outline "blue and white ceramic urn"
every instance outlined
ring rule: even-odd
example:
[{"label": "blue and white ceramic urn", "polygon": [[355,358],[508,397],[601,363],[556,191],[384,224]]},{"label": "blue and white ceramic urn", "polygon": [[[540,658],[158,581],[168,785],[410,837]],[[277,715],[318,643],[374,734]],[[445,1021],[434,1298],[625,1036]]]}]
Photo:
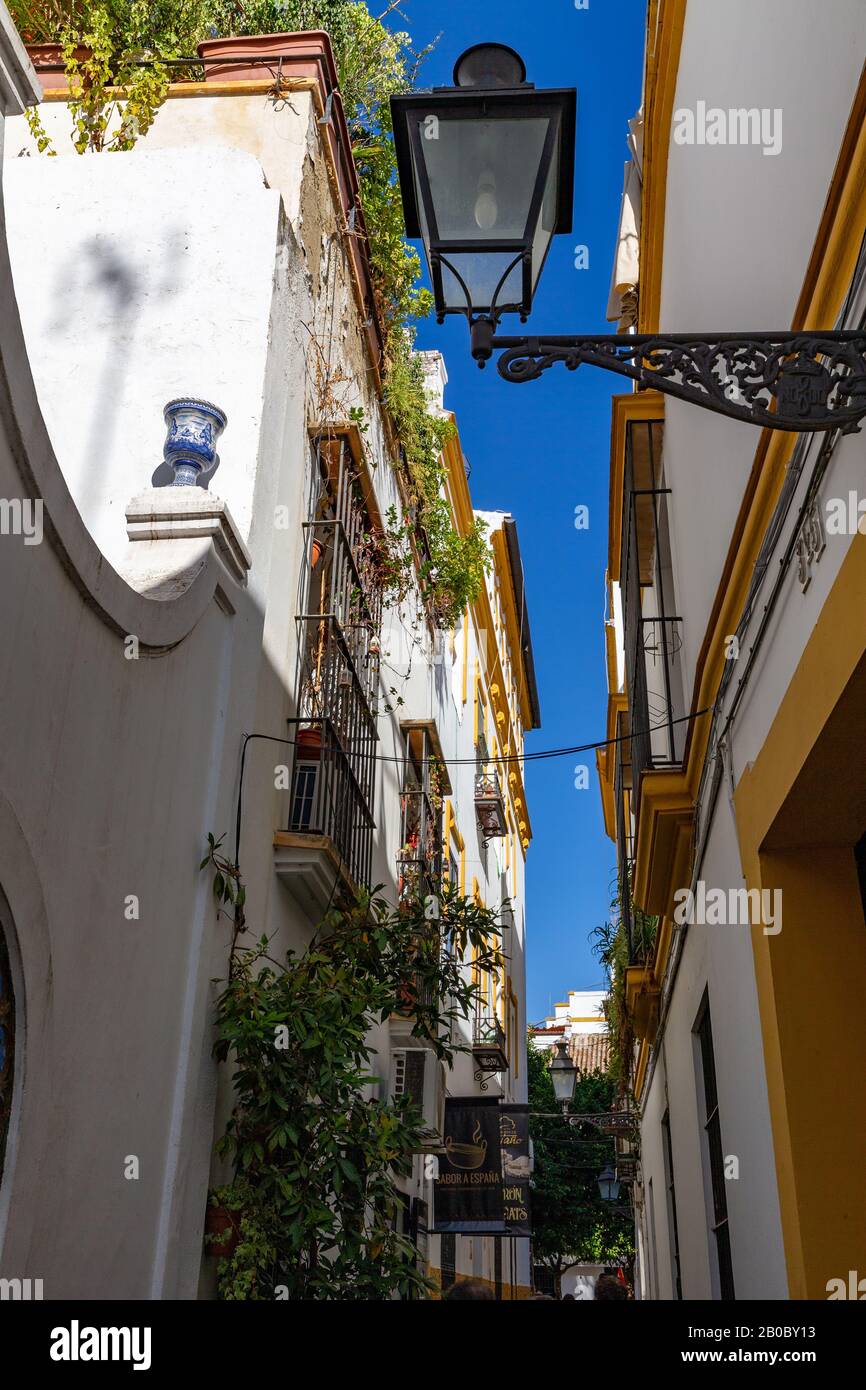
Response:
[{"label": "blue and white ceramic urn", "polygon": [[208,401],[186,397],[172,400],[163,407],[167,430],[163,453],[165,461],[174,469],[175,476],[171,486],[195,486],[201,472],[209,472],[217,461],[216,444],[227,423],[227,417],[223,411]]}]

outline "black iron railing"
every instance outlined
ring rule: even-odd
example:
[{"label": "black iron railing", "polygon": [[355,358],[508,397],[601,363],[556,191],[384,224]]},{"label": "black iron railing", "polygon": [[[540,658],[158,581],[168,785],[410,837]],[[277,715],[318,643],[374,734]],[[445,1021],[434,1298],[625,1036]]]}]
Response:
[{"label": "black iron railing", "polygon": [[634,924],[631,897],[631,869],[633,858],[632,788],[631,742],[627,738],[618,743],[614,778],[617,848],[617,877],[620,920],[625,927],[628,946],[628,962],[632,963],[634,955]]},{"label": "black iron railing", "polygon": [[509,1070],[506,1033],[498,1017],[494,1014],[479,1014],[474,1017],[472,1044],[473,1055],[480,1072],[497,1072]]},{"label": "black iron railing", "polygon": [[505,806],[498,772],[494,766],[488,765],[476,772],[474,794],[477,818],[485,839],[504,836],[507,832]]},{"label": "black iron railing", "polygon": [[298,712],[289,724],[294,744],[290,783],[289,831],[327,836],[331,840],[355,886],[369,886],[372,861],[377,731],[373,712],[378,676],[382,592],[378,577],[377,543],[365,502],[360,472],[345,438],[322,436],[314,443],[308,518],[304,525],[308,561],[303,608],[296,618],[298,630]]},{"label": "black iron railing", "polygon": [[[681,619],[670,611],[670,580],[667,576],[667,543],[665,509],[670,490],[661,486],[661,424],[653,421],[630,424],[626,443],[620,576],[623,610],[626,680],[628,696],[630,745],[628,758],[635,815],[639,809],[642,773],[650,769],[678,764],[682,758],[683,726],[677,722],[680,712],[677,660],[681,644]],[[651,603],[645,600],[644,593],[651,594]]]},{"label": "black iron railing", "polygon": [[437,770],[438,765],[429,730],[419,725],[406,730],[405,752],[401,792],[401,839],[397,854],[398,900],[405,901],[411,897],[427,898],[441,894],[443,874],[442,803]]},{"label": "black iron railing", "polygon": [[506,1037],[504,1029],[497,1015],[489,1014],[480,1014],[475,1016],[473,1030],[473,1045],[481,1047],[505,1047]]},{"label": "black iron railing", "polygon": [[325,836],[332,842],[352,883],[356,886],[370,886],[373,834],[375,827],[371,806],[374,765],[371,750],[366,756],[357,746],[348,751],[335,726],[327,719],[294,719],[288,721],[290,738],[293,742],[290,770],[290,801],[287,830],[296,833]]},{"label": "black iron railing", "polygon": [[397,855],[398,898],[437,896],[441,892],[443,865],[443,850],[441,834],[441,812],[434,803],[429,791],[410,782],[401,793],[402,825],[401,845]]},{"label": "black iron railing", "polygon": [[[419,1005],[429,1009],[438,1005],[440,997],[436,988],[424,974],[411,969],[412,962],[410,960],[405,984],[401,991],[401,1013],[411,1016]],[[438,959],[441,948],[441,934],[437,922],[430,922],[428,931],[418,939],[418,950],[424,952],[428,962]]]}]

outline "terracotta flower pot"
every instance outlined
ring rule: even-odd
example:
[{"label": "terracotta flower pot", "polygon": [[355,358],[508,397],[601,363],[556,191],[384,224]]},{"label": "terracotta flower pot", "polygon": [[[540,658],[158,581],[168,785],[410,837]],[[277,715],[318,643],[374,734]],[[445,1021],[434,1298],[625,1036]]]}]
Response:
[{"label": "terracotta flower pot", "polygon": [[323,551],[323,544],[318,538],[314,538],[311,547],[311,565],[314,570],[317,567]]},{"label": "terracotta flower pot", "polygon": [[298,730],[296,748],[296,755],[299,760],[310,761],[318,760],[321,756],[322,734],[320,728],[315,727]]},{"label": "terracotta flower pot", "polygon": [[[63,66],[63,51],[61,43],[40,43],[26,45],[27,52],[39,78],[44,91],[65,89],[69,86],[67,76]],[[90,57],[93,52],[90,48],[81,46],[75,49],[75,57],[80,62]],[[46,69],[60,65],[58,70],[51,71]]]},{"label": "terracotta flower pot", "polygon": [[240,1242],[240,1213],[231,1211],[223,1206],[214,1206],[209,1204],[207,1208],[205,1231],[205,1235],[217,1239],[215,1244],[213,1238],[206,1243],[206,1253],[213,1258],[231,1258]]},{"label": "terracotta flower pot", "polygon": [[[226,37],[204,41],[198,45],[198,54],[204,61],[205,82],[229,82],[265,80],[275,78],[281,57],[284,76],[324,79],[327,90],[337,86],[337,75],[329,37],[323,30],[308,32]],[[266,59],[256,63],[251,59]]]}]

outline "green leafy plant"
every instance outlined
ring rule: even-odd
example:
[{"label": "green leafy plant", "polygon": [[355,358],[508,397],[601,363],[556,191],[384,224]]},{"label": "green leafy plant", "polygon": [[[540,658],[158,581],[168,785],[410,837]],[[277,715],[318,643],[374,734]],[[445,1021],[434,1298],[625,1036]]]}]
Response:
[{"label": "green leafy plant", "polygon": [[[41,12],[32,4],[13,6],[13,15],[26,31],[46,36],[46,41],[60,42],[69,92],[68,107],[72,122],[71,140],[77,152],[128,151],[149,130],[168,93],[168,68],[141,42],[154,26],[143,0],[121,6],[116,3],[87,3],[83,0],[70,8],[59,24],[58,6],[48,6],[37,24]],[[36,107],[28,107],[25,116],[39,151],[53,156],[57,152]]]},{"label": "green leafy plant", "polygon": [[441,452],[454,433],[453,422],[431,413],[425,391],[423,365],[412,349],[411,331],[402,326],[397,332],[400,345],[392,360],[385,387],[385,402],[393,418],[402,447],[408,506],[402,529],[394,513],[389,513],[386,537],[390,565],[398,579],[394,587],[397,597],[401,597],[399,578],[415,570],[438,626],[453,628],[468,605],[479,596],[490,562],[485,523],[476,517],[467,535],[460,535],[454,527],[445,491],[446,471]]},{"label": "green leafy plant", "polygon": [[[364,894],[329,912],[306,949],[279,962],[270,957],[267,937],[247,948],[236,945],[243,923],[236,926],[228,977],[218,999],[215,1057],[233,1065],[234,1109],[216,1151],[231,1161],[234,1177],[211,1195],[211,1202],[231,1212],[239,1234],[236,1246],[219,1261],[219,1291],[224,1299],[373,1299],[426,1294],[430,1287],[410,1242],[394,1228],[399,1201],[396,1179],[410,1175],[413,1156],[429,1139],[421,1116],[406,1096],[395,1101],[380,1099],[369,1040],[373,1026],[395,1014],[411,1015],[413,1032],[447,1065],[462,1046],[452,1041],[455,1020],[469,1016],[498,957],[500,934],[494,913],[449,889],[432,903],[439,915],[430,921],[431,899],[409,899],[395,911],[377,894]],[[242,884],[235,865],[230,873],[212,836],[203,864],[223,879],[217,897],[222,905],[227,881],[232,883],[235,903]],[[477,972],[467,972],[460,963],[474,950]]]},{"label": "green leafy plant", "polygon": [[[603,1264],[632,1260],[634,1256],[633,1218],[628,1212],[616,1210],[600,1196],[597,1178],[602,1169],[612,1161],[612,1142],[587,1123],[572,1126],[559,1115],[549,1068],[549,1055],[534,1047],[530,1040],[528,1047],[528,1091],[535,1164],[531,1185],[533,1221],[532,1254],[534,1263],[551,1269],[557,1281],[568,1266],[579,1261]],[[615,1080],[599,1071],[579,1076],[568,1112],[584,1114],[604,1113],[613,1107],[619,1093]]]},{"label": "green leafy plant", "polygon": [[[652,957],[659,919],[646,913],[631,903],[632,933],[631,960],[621,881],[617,879],[608,919],[591,933],[594,953],[603,965],[608,983],[608,990],[604,1006],[610,1041],[608,1070],[623,1095],[630,1095],[632,1060],[635,1038],[626,1003],[626,972],[629,965],[644,965]],[[629,868],[626,883],[630,899],[631,893]]]}]

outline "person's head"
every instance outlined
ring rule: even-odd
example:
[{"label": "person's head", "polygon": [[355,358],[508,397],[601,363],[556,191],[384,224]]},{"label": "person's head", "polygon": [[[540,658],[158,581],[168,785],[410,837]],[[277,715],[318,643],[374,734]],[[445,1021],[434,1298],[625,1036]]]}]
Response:
[{"label": "person's head", "polygon": [[495,1301],[494,1293],[487,1284],[478,1279],[464,1279],[454,1283],[444,1296],[445,1300],[451,1301],[464,1300],[490,1300]]},{"label": "person's head", "polygon": [[562,1301],[576,1301],[574,1295],[570,1293],[565,1293],[562,1298]]},{"label": "person's head", "polygon": [[595,1288],[595,1301],[619,1301],[628,1299],[628,1287],[614,1274],[603,1274],[598,1278]]}]

